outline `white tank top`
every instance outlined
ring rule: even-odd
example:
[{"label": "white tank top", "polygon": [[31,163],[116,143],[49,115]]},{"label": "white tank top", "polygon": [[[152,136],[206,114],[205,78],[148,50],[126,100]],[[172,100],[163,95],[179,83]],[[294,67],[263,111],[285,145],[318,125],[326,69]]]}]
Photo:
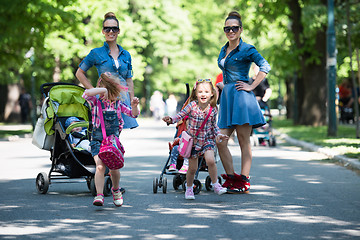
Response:
[{"label": "white tank top", "polygon": [[117,68],[119,68],[119,61],[118,60],[114,60],[115,62],[116,69]]},{"label": "white tank top", "polygon": [[224,66],[225,58],[224,58],[220,60],[220,64],[223,68]]}]

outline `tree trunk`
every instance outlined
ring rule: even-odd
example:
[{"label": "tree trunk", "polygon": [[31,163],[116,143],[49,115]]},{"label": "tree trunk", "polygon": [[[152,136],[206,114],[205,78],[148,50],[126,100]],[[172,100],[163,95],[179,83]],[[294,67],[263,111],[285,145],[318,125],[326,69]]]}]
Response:
[{"label": "tree trunk", "polygon": [[0,85],[0,122],[4,122],[5,120],[5,108],[8,98],[8,85]]},{"label": "tree trunk", "polygon": [[[301,21],[302,10],[300,5],[298,1],[288,0],[288,5],[291,11],[289,18],[291,21],[291,29],[294,36],[295,47],[295,51],[303,48],[303,45],[301,40],[301,36],[303,33],[303,27]],[[294,124],[299,124],[299,118],[300,110],[299,106],[302,101],[301,97],[304,95],[300,92],[303,90],[303,88],[301,85],[303,82],[301,78],[302,76],[301,72],[302,66],[301,67],[294,77],[295,80],[294,85],[294,92],[293,97],[294,95],[293,103],[294,105],[292,106],[293,112],[291,115],[292,119],[293,117]],[[302,63],[302,61],[301,56],[298,56],[299,61]],[[300,89],[299,93],[298,89]]]},{"label": "tree trunk", "polygon": [[293,109],[292,110],[293,102],[293,93],[292,95],[293,89],[292,78],[288,77],[290,78],[285,79],[286,93],[284,97],[284,101],[286,108],[286,118],[288,119],[292,119]]},{"label": "tree trunk", "polygon": [[58,56],[56,56],[54,60],[55,60],[55,67],[53,73],[53,82],[60,82],[61,79],[60,78],[61,71],[60,64],[61,66],[60,57]]},{"label": "tree trunk", "polygon": [[299,106],[299,124],[305,125],[309,125],[318,126],[326,125],[327,109],[326,105],[327,99],[327,88],[326,55],[326,30],[324,29],[318,32],[316,36],[316,43],[314,47],[314,51],[318,51],[320,55],[320,63],[314,63],[306,64],[306,62],[310,56],[303,56],[303,74],[301,86],[298,86],[298,96],[300,97]]},{"label": "tree trunk", "polygon": [[[326,124],[326,104],[327,96],[326,65],[325,67],[326,59],[326,31],[325,28],[316,33],[316,42],[312,50],[306,52],[302,51],[298,57],[299,61],[300,69],[297,73],[297,79],[294,91],[296,105],[296,109],[294,109],[294,123],[297,124],[310,125],[317,126]],[[297,49],[303,49],[303,42],[308,41],[305,37],[304,30],[301,19],[302,15],[302,10],[299,1],[290,1],[287,2],[292,14],[288,15],[292,22],[291,28],[294,35],[294,41]],[[315,51],[319,52],[320,58],[319,63],[315,63],[313,59],[309,64],[309,59],[313,56]]]}]

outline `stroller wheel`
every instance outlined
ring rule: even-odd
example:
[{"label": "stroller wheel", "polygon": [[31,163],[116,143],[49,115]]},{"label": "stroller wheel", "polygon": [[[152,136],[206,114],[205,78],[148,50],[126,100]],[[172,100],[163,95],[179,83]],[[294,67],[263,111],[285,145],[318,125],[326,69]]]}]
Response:
[{"label": "stroller wheel", "polygon": [[167,179],[165,176],[162,180],[162,183],[163,193],[166,194],[167,188]]},{"label": "stroller wheel", "polygon": [[212,190],[211,181],[211,180],[210,176],[207,176],[205,182],[205,186],[207,191],[208,191]]},{"label": "stroller wheel", "polygon": [[197,179],[195,179],[194,182],[194,194],[199,194],[202,188],[202,186],[201,182]]},{"label": "stroller wheel", "polygon": [[105,179],[104,184],[104,188],[103,193],[104,191],[104,196],[110,196],[111,194],[112,182],[110,176],[106,176]]},{"label": "stroller wheel", "polygon": [[[202,188],[202,186],[201,182],[197,179],[195,179],[193,183],[193,190],[194,194],[199,194]],[[186,180],[185,180],[182,185],[182,186],[185,192],[186,188]]]},{"label": "stroller wheel", "polygon": [[157,191],[158,183],[158,179],[156,176],[153,180],[153,193],[155,193],[156,195]]},{"label": "stroller wheel", "polygon": [[94,178],[91,178],[90,183],[90,191],[93,196],[96,196],[97,195],[97,191],[96,190]]},{"label": "stroller wheel", "polygon": [[[110,176],[105,176],[104,187],[103,192],[104,196],[110,196],[111,194],[112,182]],[[91,178],[90,183],[90,191],[93,196],[96,196],[97,194],[96,185],[95,187],[95,182],[94,178]]]},{"label": "stroller wheel", "polygon": [[187,185],[184,185],[185,180],[186,182],[186,175],[181,174],[180,177],[181,181],[180,186],[181,184],[184,191],[186,190],[186,188],[185,186]]},{"label": "stroller wheel", "polygon": [[175,190],[179,190],[178,189],[182,182],[181,183],[181,178],[179,174],[178,174],[174,176],[173,179],[173,187]]},{"label": "stroller wheel", "polygon": [[38,193],[45,194],[47,193],[49,186],[49,179],[46,173],[42,172],[38,174],[36,180],[36,186]]},{"label": "stroller wheel", "polygon": [[92,177],[87,177],[86,180],[87,186],[90,191],[91,191],[91,181]]},{"label": "stroller wheel", "polygon": [[275,147],[276,145],[276,140],[274,136],[272,136],[271,138],[270,136],[269,142],[269,146]]}]

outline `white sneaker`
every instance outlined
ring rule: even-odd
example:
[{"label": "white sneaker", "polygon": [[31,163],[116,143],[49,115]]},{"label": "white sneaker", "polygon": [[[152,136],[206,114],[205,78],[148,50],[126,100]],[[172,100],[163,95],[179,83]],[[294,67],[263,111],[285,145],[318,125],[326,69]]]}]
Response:
[{"label": "white sneaker", "polygon": [[93,201],[93,205],[98,206],[103,206],[104,204],[104,196],[101,194],[100,194],[96,196],[95,197]]},{"label": "white sneaker", "polygon": [[113,204],[114,202],[115,206],[119,207],[122,206],[123,202],[123,199],[122,194],[119,188],[117,191],[113,191],[113,187],[111,190],[113,197]]},{"label": "white sneaker", "polygon": [[215,193],[219,195],[221,195],[227,192],[227,189],[222,187],[218,182],[212,185]]},{"label": "white sneaker", "polygon": [[190,200],[195,200],[194,191],[193,193],[193,189],[194,188],[190,187],[186,189],[185,195],[185,199]]}]

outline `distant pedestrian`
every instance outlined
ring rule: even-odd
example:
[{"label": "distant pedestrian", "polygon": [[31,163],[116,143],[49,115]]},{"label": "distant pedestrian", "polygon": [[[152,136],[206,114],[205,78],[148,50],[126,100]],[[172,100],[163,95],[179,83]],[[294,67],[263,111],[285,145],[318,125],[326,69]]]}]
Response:
[{"label": "distant pedestrian", "polygon": [[[190,103],[175,116],[165,116],[163,119],[166,123],[171,124],[175,123],[188,116],[188,126],[186,132],[194,138],[194,143],[189,160],[189,167],[186,176],[186,186],[185,199],[195,200],[193,189],[193,184],[196,171],[198,167],[198,157],[204,154],[214,192],[220,195],[226,193],[226,188],[221,187],[218,181],[217,170],[214,154],[215,144],[215,140],[219,141],[228,139],[228,136],[221,134],[216,124],[217,109],[216,104],[216,91],[210,79],[201,79],[197,80],[190,97]],[[203,128],[201,127],[204,122]]]},{"label": "distant pedestrian", "polygon": [[154,118],[154,119],[159,120],[164,116],[165,110],[165,102],[164,102],[162,93],[156,89],[150,99],[150,109]]},{"label": "distant pedestrian", "polygon": [[166,111],[167,115],[168,115],[172,116],[176,114],[178,102],[176,99],[176,98],[174,94],[170,94],[168,98],[165,102],[166,106]]},{"label": "distant pedestrian", "polygon": [[[229,13],[225,21],[224,33],[229,40],[221,49],[218,59],[218,65],[223,73],[223,83],[224,85],[220,99],[219,119],[218,124],[221,133],[225,135],[230,136],[235,129],[241,151],[241,175],[235,174],[233,163],[233,159],[228,147],[228,139],[217,143],[218,151],[224,168],[226,173],[221,176],[225,179],[224,187],[228,188],[228,193],[248,193],[250,189],[250,180],[249,175],[252,162],[252,155],[250,141],[250,135],[253,127],[263,126],[266,122],[260,109],[254,94],[252,91],[265,77],[270,70],[270,66],[266,60],[260,55],[254,46],[246,43],[241,39],[241,35],[243,28],[240,14],[235,11]],[[253,83],[249,86],[249,70],[252,62],[261,67]]]},{"label": "distant pedestrian", "polygon": [[[253,91],[259,104],[261,108],[263,108],[262,106],[269,108],[270,108],[268,102],[272,94],[272,89],[271,91],[270,85],[267,78],[264,79],[264,80],[259,83],[259,84]],[[256,77],[259,72],[259,67],[255,64],[253,64],[253,70],[254,74],[252,78],[250,79],[251,83],[254,81],[255,81]]]},{"label": "distant pedestrian", "polygon": [[21,123],[25,123],[29,120],[28,119],[30,113],[31,107],[31,98],[30,94],[28,94],[24,88],[21,91],[21,93],[18,100],[20,107],[21,114],[20,112],[21,119]]}]

